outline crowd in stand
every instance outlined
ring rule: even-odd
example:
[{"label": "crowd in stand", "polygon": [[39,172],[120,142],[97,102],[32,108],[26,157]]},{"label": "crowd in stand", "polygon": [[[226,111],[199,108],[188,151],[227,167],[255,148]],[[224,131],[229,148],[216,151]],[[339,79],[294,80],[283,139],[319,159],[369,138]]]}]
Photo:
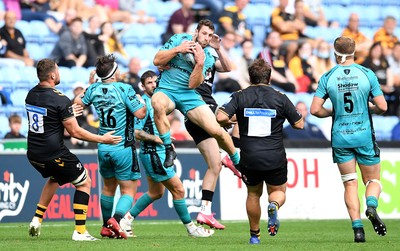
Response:
[{"label": "crowd in stand", "polygon": [[[328,20],[325,15],[326,7],[320,1],[310,0],[281,0],[265,1],[274,6],[270,14],[269,27],[265,27],[266,33],[262,48],[257,48],[254,33],[245,16],[244,11],[252,1],[246,0],[225,1],[189,0],[180,0],[181,7],[173,11],[165,25],[160,23],[155,16],[137,7],[138,3],[152,1],[117,0],[1,0],[5,10],[0,12],[0,21],[5,20],[0,30],[0,66],[32,67],[37,63],[27,50],[25,36],[16,26],[18,20],[32,21],[37,20],[44,22],[50,31],[59,38],[48,56],[56,61],[60,67],[93,67],[95,59],[99,56],[111,53],[115,54],[120,65],[128,69],[121,80],[132,85],[137,93],[142,93],[140,82],[140,74],[144,69],[139,55],[129,55],[121,39],[127,27],[135,23],[145,24],[158,23],[165,26],[165,32],[160,40],[164,42],[173,34],[193,31],[199,15],[194,4],[201,4],[208,12],[209,16],[200,16],[209,18],[216,23],[222,46],[229,56],[233,65],[233,70],[228,73],[218,73],[214,81],[214,91],[230,93],[245,88],[250,84],[247,68],[255,58],[264,58],[272,67],[271,82],[273,86],[287,93],[313,93],[317,86],[319,77],[334,66],[332,49],[330,41],[318,36],[310,37],[306,31],[312,27],[324,27],[341,28],[337,20]],[[399,116],[400,74],[400,43],[394,32],[398,23],[394,16],[385,16],[382,25],[370,39],[360,31],[360,13],[350,13],[346,27],[342,27],[342,35],[353,38],[356,42],[356,62],[373,70],[377,76],[389,108],[385,116]],[[0,86],[0,94],[3,104],[7,104],[8,95]],[[95,114],[87,123],[95,127]],[[187,140],[186,133],[178,132],[180,138]],[[121,29],[116,29],[115,23],[122,23]],[[178,119],[182,122],[180,115],[176,115],[171,121]],[[400,136],[393,135],[393,139]]]}]

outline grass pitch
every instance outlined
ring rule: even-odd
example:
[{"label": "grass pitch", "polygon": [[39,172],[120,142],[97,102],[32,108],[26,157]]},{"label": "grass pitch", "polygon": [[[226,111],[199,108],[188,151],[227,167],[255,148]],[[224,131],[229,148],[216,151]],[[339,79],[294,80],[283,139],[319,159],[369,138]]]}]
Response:
[{"label": "grass pitch", "polygon": [[[134,221],[136,238],[129,238],[128,240],[104,239],[94,242],[73,242],[71,238],[74,226],[72,221],[64,222],[46,222],[42,224],[41,234],[39,238],[28,236],[28,223],[0,223],[0,250],[70,250],[111,250],[115,251],[128,250],[191,250],[189,251],[200,250],[204,251],[213,250],[223,251],[228,250],[286,250],[317,250],[321,251],[330,250],[400,250],[400,220],[385,220],[389,234],[383,237],[379,236],[373,231],[371,223],[367,219],[363,220],[366,236],[366,243],[354,243],[350,220],[326,220],[322,221],[312,220],[303,220],[299,221],[289,220],[281,220],[281,225],[278,234],[273,237],[268,235],[265,220],[261,228],[261,245],[249,245],[249,227],[247,222],[229,221],[222,221],[226,226],[226,230],[219,230],[210,238],[194,238],[188,237],[185,227],[178,221],[162,221],[152,222],[139,220]],[[100,238],[99,232],[101,225],[99,221],[89,221],[87,225],[90,233],[94,236]]]}]

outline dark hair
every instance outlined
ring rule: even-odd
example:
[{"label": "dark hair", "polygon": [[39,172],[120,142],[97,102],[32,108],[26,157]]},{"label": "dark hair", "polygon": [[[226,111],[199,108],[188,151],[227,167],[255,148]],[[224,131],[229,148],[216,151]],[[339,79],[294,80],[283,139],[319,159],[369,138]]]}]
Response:
[{"label": "dark hair", "polygon": [[268,84],[270,80],[271,72],[271,67],[264,59],[260,58],[259,59],[255,59],[253,63],[249,66],[248,70],[251,84],[259,84],[261,83]]},{"label": "dark hair", "polygon": [[[110,38],[114,40],[115,41],[113,50],[115,51],[122,52],[123,50],[123,48],[121,44],[119,39],[118,38],[117,34],[114,28],[112,27],[113,31]],[[106,24],[110,24],[112,26],[112,23],[108,21],[104,22],[100,25],[100,34],[104,34],[103,29]]]},{"label": "dark hair", "polygon": [[70,21],[68,25],[70,25],[74,23],[75,22],[79,22],[83,23],[83,22],[82,18],[78,17],[73,18],[71,21]]},{"label": "dark hair", "polygon": [[44,81],[49,79],[49,74],[55,71],[56,67],[56,62],[50,59],[46,58],[41,60],[37,63],[36,70],[37,68],[37,74],[39,81]]},{"label": "dark hair", "polygon": [[147,78],[157,76],[157,74],[153,71],[149,70],[145,72],[142,75],[140,80],[143,85],[145,84],[145,81]]},{"label": "dark hair", "polygon": [[352,39],[348,37],[341,36],[341,37],[336,38],[334,42],[334,49],[338,52],[344,54],[350,54],[354,53],[355,49],[355,41]]},{"label": "dark hair", "polygon": [[203,26],[207,26],[208,27],[212,30],[215,31],[215,27],[212,21],[208,19],[203,19],[199,21],[196,29],[199,31],[200,31],[200,30]]},{"label": "dark hair", "polygon": [[113,54],[109,54],[107,55],[98,57],[95,64],[96,68],[96,73],[100,78],[104,78],[105,77],[110,73],[114,66],[114,63],[116,59],[114,55]]}]

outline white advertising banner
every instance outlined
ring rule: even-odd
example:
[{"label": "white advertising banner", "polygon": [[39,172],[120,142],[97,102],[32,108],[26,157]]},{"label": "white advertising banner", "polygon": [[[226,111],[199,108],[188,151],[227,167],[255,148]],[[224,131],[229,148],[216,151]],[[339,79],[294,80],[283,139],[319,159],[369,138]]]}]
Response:
[{"label": "white advertising banner", "polygon": [[[331,149],[287,149],[288,167],[288,177],[286,202],[279,211],[279,217],[282,219],[349,219],[344,200],[344,189],[337,166],[332,160],[332,156]],[[381,152],[382,169],[381,170],[381,179],[383,187],[383,191],[379,200],[378,212],[382,218],[400,218],[400,157],[398,149],[383,149]],[[221,219],[226,220],[247,220],[246,207],[245,207],[247,192],[245,184],[233,175],[230,170],[224,168],[221,173],[220,180],[221,202]],[[268,197],[265,189],[261,198],[262,214],[262,219],[267,219],[267,213]],[[365,209],[365,201],[364,196],[365,188],[362,183],[360,173],[359,176],[359,197],[361,201],[361,209],[363,213]],[[365,217],[362,212],[362,217]]]}]

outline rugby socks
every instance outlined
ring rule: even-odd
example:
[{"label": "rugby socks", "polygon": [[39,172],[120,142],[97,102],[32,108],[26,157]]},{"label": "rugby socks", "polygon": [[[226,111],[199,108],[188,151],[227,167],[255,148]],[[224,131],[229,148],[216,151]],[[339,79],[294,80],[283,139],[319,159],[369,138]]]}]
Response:
[{"label": "rugby socks", "polygon": [[[185,199],[180,199],[178,200],[173,200],[173,204],[176,211],[183,224],[187,225],[188,224],[192,222],[191,218],[186,205]],[[189,231],[189,228],[188,229]]]},{"label": "rugby socks", "polygon": [[211,209],[212,201],[214,193],[213,191],[207,190],[202,190],[202,197],[201,210],[200,210],[203,214],[207,215],[211,215],[212,214]]},{"label": "rugby socks", "polygon": [[260,238],[260,229],[256,230],[251,230],[250,228],[250,235],[251,237],[256,236],[254,237]]},{"label": "rugby socks", "polygon": [[101,194],[100,198],[101,212],[102,210],[103,226],[106,227],[107,227],[107,223],[108,219],[110,219],[112,215],[112,213],[114,202],[114,196],[107,196],[103,194]]},{"label": "rugby socks", "polygon": [[42,223],[43,218],[44,214],[47,209],[47,207],[39,204],[37,204],[37,206],[34,217],[37,217],[39,221],[39,223]]},{"label": "rugby socks", "polygon": [[74,202],[73,206],[75,217],[75,230],[78,232],[82,234],[86,232],[86,223],[88,206],[90,195],[82,191],[76,190],[75,193],[74,198]]},{"label": "rugby socks", "polygon": [[159,136],[161,140],[162,140],[164,145],[171,145],[172,143],[170,131],[168,131],[168,132],[164,134],[160,134]]},{"label": "rugby socks", "polygon": [[270,203],[274,204],[277,208],[278,211],[280,206],[279,203],[275,201],[271,201]]},{"label": "rugby socks", "polygon": [[123,194],[119,199],[117,203],[114,216],[113,216],[118,223],[119,223],[122,217],[131,209],[133,202],[133,198],[130,196],[126,194]]},{"label": "rugby socks", "polygon": [[130,214],[135,218],[148,206],[154,201],[147,193],[145,193],[137,200],[135,204],[130,210]]},{"label": "rugby socks", "polygon": [[230,155],[230,158],[235,166],[239,164],[240,160],[240,156],[238,151],[236,150],[234,154]]},{"label": "rugby socks", "polygon": [[361,220],[362,219],[358,219],[353,221],[352,222],[352,228],[354,229],[359,228],[363,228],[363,224]]},{"label": "rugby socks", "polygon": [[366,200],[367,207],[371,207],[376,209],[378,206],[378,199],[374,196],[368,196]]}]

